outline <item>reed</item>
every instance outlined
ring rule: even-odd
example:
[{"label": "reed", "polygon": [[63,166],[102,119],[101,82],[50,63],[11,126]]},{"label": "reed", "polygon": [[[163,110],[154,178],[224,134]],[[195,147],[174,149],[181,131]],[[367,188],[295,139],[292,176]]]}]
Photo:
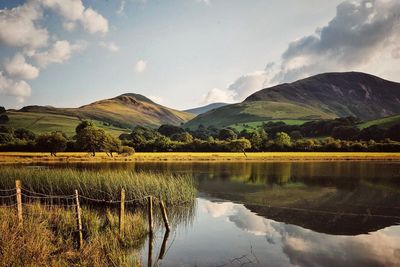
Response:
[{"label": "reed", "polygon": [[118,213],[107,210],[102,212],[83,208],[83,220],[85,243],[81,250],[76,250],[76,228],[75,215],[73,210],[54,207],[50,209],[38,204],[25,206],[26,216],[23,227],[18,227],[18,219],[13,209],[0,207],[0,233],[0,245],[1,251],[0,266],[128,266],[139,266],[140,264],[137,250],[144,244],[147,233],[146,222],[142,214],[127,212],[126,217],[126,235],[122,240],[118,234]]},{"label": "reed", "polygon": [[160,197],[169,205],[175,205],[192,202],[196,195],[196,191],[193,178],[187,175],[174,175],[162,173],[135,172],[130,170],[83,170],[68,168],[34,168],[24,167],[2,166],[0,169],[0,189],[14,188],[16,179],[21,179],[23,188],[40,193],[54,195],[72,195],[77,188],[80,195],[90,198],[105,200],[119,200],[121,189],[125,187],[126,195],[126,200],[137,199],[136,204],[146,205],[146,201],[145,197],[149,195]]}]

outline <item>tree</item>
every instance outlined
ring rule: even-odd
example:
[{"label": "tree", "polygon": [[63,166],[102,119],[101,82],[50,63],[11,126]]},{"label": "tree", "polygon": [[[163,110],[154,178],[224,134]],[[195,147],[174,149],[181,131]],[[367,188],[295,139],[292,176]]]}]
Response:
[{"label": "tree", "polygon": [[193,141],[193,137],[190,133],[186,132],[182,132],[184,133],[178,133],[171,136],[171,140],[176,141],[182,142],[185,143],[189,143]]},{"label": "tree", "polygon": [[107,146],[107,136],[105,132],[101,129],[95,126],[87,126],[77,131],[76,142],[76,146],[80,149],[89,152],[91,152],[94,157],[96,152],[97,152],[106,150]]},{"label": "tree", "polygon": [[376,125],[372,125],[372,126],[362,129],[357,138],[360,140],[364,140],[367,141],[372,140],[379,141],[384,139],[385,137],[385,130],[380,127]]},{"label": "tree", "polygon": [[336,126],[338,127],[334,127],[331,134],[333,138],[343,140],[352,140],[356,137],[357,137],[360,132],[360,130],[355,126]]},{"label": "tree", "polygon": [[221,140],[232,140],[237,139],[237,135],[232,129],[224,128],[219,131],[218,139],[219,138]]},{"label": "tree", "polygon": [[395,141],[400,141],[400,124],[395,124],[388,129],[385,134],[385,137]]},{"label": "tree", "polygon": [[229,147],[230,151],[235,152],[244,152],[245,154],[245,150],[251,148],[251,144],[250,141],[244,138],[240,138],[240,139],[231,140],[229,143]]},{"label": "tree", "polygon": [[119,152],[121,148],[121,141],[115,137],[109,134],[106,134],[105,138],[105,142],[104,147],[107,154],[108,155],[112,157],[113,157],[113,152]]},{"label": "tree", "polygon": [[49,134],[44,134],[40,135],[37,139],[37,145],[40,149],[45,151],[50,152],[51,156],[56,156],[56,152],[61,152],[65,150],[67,145],[67,139],[65,135],[61,132],[53,132]]},{"label": "tree", "polygon": [[77,125],[77,126],[75,130],[75,131],[77,135],[84,129],[88,127],[93,127],[95,126],[93,122],[84,120],[85,121],[83,121]]},{"label": "tree", "polygon": [[0,114],[0,124],[5,124],[9,122],[9,118],[6,114],[2,114],[1,116]]},{"label": "tree", "polygon": [[276,145],[282,148],[291,146],[291,140],[290,136],[287,133],[283,132],[278,132],[274,141]]},{"label": "tree", "polygon": [[36,139],[36,135],[32,131],[22,128],[20,128],[14,131],[14,137],[21,140],[25,140],[29,141],[30,140],[32,141]]},{"label": "tree", "polygon": [[180,127],[172,125],[167,124],[163,124],[165,125],[161,125],[158,129],[158,132],[163,135],[169,137],[170,137],[176,134],[179,134],[184,132],[184,129]]},{"label": "tree", "polygon": [[6,109],[2,106],[0,106],[0,114],[7,112],[6,111]]},{"label": "tree", "polygon": [[120,151],[118,153],[124,156],[130,156],[134,154],[135,152],[134,148],[127,146],[122,146],[120,149]]},{"label": "tree", "polygon": [[149,142],[155,140],[160,134],[156,131],[153,129],[142,126],[136,126],[132,131],[131,136],[131,140],[134,146],[135,147],[139,147],[147,142]]},{"label": "tree", "polygon": [[299,130],[295,130],[291,132],[290,131],[290,136],[293,141],[296,141],[303,138],[303,136]]}]

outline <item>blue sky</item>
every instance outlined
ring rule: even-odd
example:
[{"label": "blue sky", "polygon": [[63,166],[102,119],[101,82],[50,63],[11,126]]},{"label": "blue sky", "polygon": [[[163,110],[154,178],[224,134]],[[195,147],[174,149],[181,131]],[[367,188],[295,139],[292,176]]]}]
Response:
[{"label": "blue sky", "polygon": [[178,109],[189,108],[216,101],[239,102],[252,92],[280,82],[288,82],[321,72],[357,70],[364,71],[400,82],[399,69],[400,48],[397,44],[399,39],[399,1],[391,0],[330,1],[312,0],[201,0],[115,0],[111,1],[93,0],[31,0],[27,1],[1,1],[0,17],[0,104],[11,109],[33,104],[63,107],[75,107],[128,92],[143,94],[164,105]]}]

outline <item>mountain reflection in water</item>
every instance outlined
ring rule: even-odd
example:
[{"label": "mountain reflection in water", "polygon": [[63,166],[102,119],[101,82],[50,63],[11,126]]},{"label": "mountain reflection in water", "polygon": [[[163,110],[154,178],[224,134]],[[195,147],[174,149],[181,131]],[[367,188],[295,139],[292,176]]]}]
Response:
[{"label": "mountain reflection in water", "polygon": [[[177,227],[174,234],[174,239],[170,238],[170,248],[162,261],[152,260],[162,266],[240,266],[245,263],[254,266],[400,266],[400,226],[393,226],[368,234],[363,234],[355,236],[331,235],[316,232],[297,226],[276,221],[259,216],[248,209],[243,204],[198,198],[196,215],[192,225],[185,227]],[[155,252],[160,249],[162,239],[161,236],[155,240]],[[148,250],[144,249],[143,254],[143,262],[147,261]]]}]

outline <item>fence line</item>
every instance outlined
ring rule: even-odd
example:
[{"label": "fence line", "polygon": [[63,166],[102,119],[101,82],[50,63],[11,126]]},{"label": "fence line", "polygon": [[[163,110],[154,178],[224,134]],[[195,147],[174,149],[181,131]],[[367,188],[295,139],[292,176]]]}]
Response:
[{"label": "fence line", "polygon": [[[78,237],[77,243],[79,249],[84,245],[83,234],[84,231],[82,221],[82,211],[80,207],[80,198],[86,201],[107,204],[120,204],[119,223],[119,230],[121,238],[124,236],[125,224],[124,215],[125,217],[125,203],[137,203],[146,199],[148,204],[149,230],[151,236],[153,232],[153,210],[152,199],[158,199],[160,202],[160,208],[167,232],[170,231],[166,210],[161,198],[148,195],[138,198],[125,200],[125,189],[121,189],[121,200],[109,200],[93,198],[82,195],[79,194],[78,190],[75,190],[75,194],[69,195],[54,195],[37,192],[27,189],[23,187],[20,180],[15,180],[15,188],[7,189],[0,189],[0,192],[13,193],[8,195],[0,195],[0,200],[6,199],[10,201],[1,201],[0,208],[17,208],[18,222],[19,227],[23,227],[23,213],[24,215],[23,206],[32,207],[38,206],[31,203],[36,200],[41,206],[48,207],[54,207],[58,206],[66,208],[67,207],[71,207],[75,208]],[[109,193],[95,189],[98,191],[111,196]],[[70,200],[73,204],[69,204]],[[58,201],[58,204],[53,203]],[[11,204],[10,202],[15,202]]]}]

